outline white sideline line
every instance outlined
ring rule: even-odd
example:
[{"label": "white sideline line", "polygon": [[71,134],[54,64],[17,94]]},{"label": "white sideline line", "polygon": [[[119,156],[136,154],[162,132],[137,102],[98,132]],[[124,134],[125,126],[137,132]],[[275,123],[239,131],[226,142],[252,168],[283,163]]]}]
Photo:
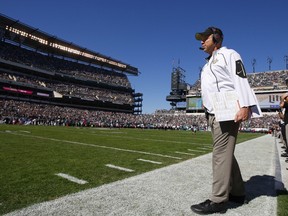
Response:
[{"label": "white sideline line", "polygon": [[111,164],[106,164],[107,167],[116,169],[128,172],[134,172],[134,170],[122,167],[113,165]]},{"label": "white sideline line", "polygon": [[175,151],[175,153],[180,154],[190,155],[194,156],[195,154],[188,153],[184,152]]},{"label": "white sideline line", "polygon": [[198,147],[198,149],[208,150],[213,148],[211,147]]},{"label": "white sideline line", "polygon": [[58,174],[54,174],[60,177],[64,178],[70,181],[74,182],[78,184],[84,184],[88,183],[87,181],[83,180],[77,178],[64,173],[56,173]]},{"label": "white sideline line", "polygon": [[136,160],[141,161],[155,164],[162,164],[162,162],[159,162],[150,160],[141,159],[141,158]]},{"label": "white sideline line", "polygon": [[28,131],[20,130],[20,132],[27,133],[31,134],[30,133],[32,132]]},{"label": "white sideline line", "polygon": [[183,158],[171,156],[169,155],[165,155],[154,153],[147,152],[134,150],[126,149],[117,148],[113,147],[99,145],[86,143],[77,142],[73,141],[63,140],[51,138],[44,137],[38,136],[29,135],[16,133],[14,132],[8,132],[14,135],[29,137],[37,138],[46,140],[50,140],[58,142],[63,142],[68,143],[81,145],[86,146],[102,148],[115,150],[120,151],[136,153],[142,154],[151,155],[162,157],[175,159],[180,160]]},{"label": "white sideline line", "polygon": [[190,149],[186,149],[189,151],[196,152],[204,152],[206,151],[200,150]]}]

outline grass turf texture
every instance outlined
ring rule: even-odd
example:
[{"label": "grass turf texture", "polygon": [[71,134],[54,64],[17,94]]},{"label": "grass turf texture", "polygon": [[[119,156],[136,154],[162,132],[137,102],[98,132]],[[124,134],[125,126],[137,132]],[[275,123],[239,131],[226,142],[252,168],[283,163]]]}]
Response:
[{"label": "grass turf texture", "polygon": [[[108,129],[65,127],[27,126],[0,125],[0,134],[1,138],[0,147],[0,168],[1,172],[0,181],[0,215],[36,203],[50,200],[86,189],[95,187],[142,173],[180,162],[186,160],[211,152],[211,143],[212,141],[210,132],[198,132],[195,134],[190,131],[174,131],[130,129]],[[86,181],[89,183],[81,185],[55,175],[58,173],[65,173]],[[238,138],[238,143],[261,136],[262,134],[252,134],[239,133]],[[110,164],[134,170],[134,172],[125,172],[120,170],[108,168],[104,165]],[[142,159],[160,162],[163,164],[154,164],[136,160],[141,158]]]},{"label": "grass turf texture", "polygon": [[277,199],[278,205],[277,212],[277,216],[287,216],[288,214],[288,193],[285,189],[284,191],[277,191],[277,197],[278,195]]}]

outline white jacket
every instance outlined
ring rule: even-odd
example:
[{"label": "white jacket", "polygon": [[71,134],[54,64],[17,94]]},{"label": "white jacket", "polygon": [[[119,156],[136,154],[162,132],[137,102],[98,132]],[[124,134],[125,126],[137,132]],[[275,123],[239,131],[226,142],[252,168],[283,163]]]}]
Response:
[{"label": "white jacket", "polygon": [[209,98],[209,94],[213,92],[232,91],[236,91],[238,95],[239,99],[239,103],[240,107],[244,107],[253,106],[258,104],[256,97],[249,84],[248,81],[246,72],[242,62],[241,56],[233,49],[228,49],[225,47],[221,47],[221,48],[213,52],[211,56],[207,61],[207,62],[202,69],[201,76],[201,90],[203,105],[207,110],[210,114],[214,114],[213,106]]}]

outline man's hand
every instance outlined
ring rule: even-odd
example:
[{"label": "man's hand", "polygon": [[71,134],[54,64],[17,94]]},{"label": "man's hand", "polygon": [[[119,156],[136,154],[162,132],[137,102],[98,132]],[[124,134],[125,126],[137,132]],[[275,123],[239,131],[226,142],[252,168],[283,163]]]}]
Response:
[{"label": "man's hand", "polygon": [[248,107],[241,107],[243,108],[239,108],[241,109],[236,113],[234,121],[237,122],[241,122],[247,120],[249,118],[250,108]]}]

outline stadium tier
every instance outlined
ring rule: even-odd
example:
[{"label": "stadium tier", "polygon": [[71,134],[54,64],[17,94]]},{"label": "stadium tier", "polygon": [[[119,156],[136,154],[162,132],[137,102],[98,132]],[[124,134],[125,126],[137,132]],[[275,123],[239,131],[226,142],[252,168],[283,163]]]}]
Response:
[{"label": "stadium tier", "polygon": [[7,100],[14,100],[53,105],[79,108],[84,109],[101,110],[139,114],[142,112],[142,93],[135,93],[127,77],[127,74],[137,76],[139,72],[137,68],[112,58],[79,46],[56,37],[1,14],[0,15],[0,45],[1,49],[0,54],[0,98]]}]

